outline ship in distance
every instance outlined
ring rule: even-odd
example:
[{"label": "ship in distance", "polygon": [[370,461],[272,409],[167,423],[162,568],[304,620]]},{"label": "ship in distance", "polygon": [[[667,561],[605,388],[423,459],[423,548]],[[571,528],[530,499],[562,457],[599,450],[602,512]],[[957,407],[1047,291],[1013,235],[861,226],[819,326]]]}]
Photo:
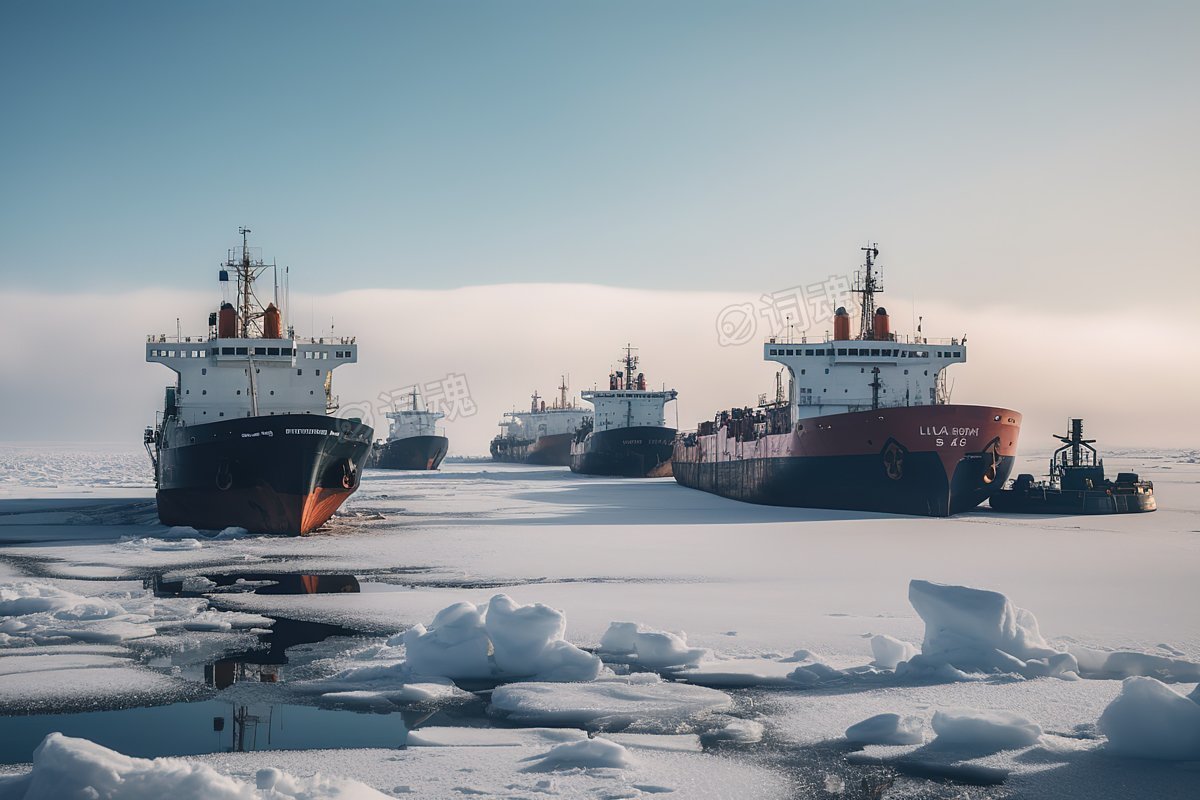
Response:
[{"label": "ship in distance", "polygon": [[[374,431],[360,420],[330,416],[339,406],[332,392],[332,370],[357,361],[357,342],[352,338],[300,339],[286,322],[286,287],[281,296],[279,267],[264,262],[257,249],[248,245],[249,228],[241,228],[242,246],[231,249],[217,276],[224,296],[218,310],[209,314],[207,333],[198,336],[160,335],[147,337],[146,361],[163,365],[175,373],[175,381],[165,389],[164,407],[143,436],[155,473],[157,510],[162,524],[217,529],[234,526],[258,532],[306,534],[322,526],[357,488]],[[260,279],[270,270],[274,279],[262,295]]]},{"label": "ship in distance", "polygon": [[672,461],[673,475],[681,485],[740,500],[765,504],[947,517],[977,507],[1005,484],[1015,461],[1022,416],[1003,406],[952,404],[946,382],[945,369],[967,359],[966,337],[940,340],[894,333],[887,310],[874,304],[881,289],[875,271],[878,247],[870,245],[853,287],[861,302],[857,332],[851,330],[851,316],[845,308],[837,308],[832,335],[817,340],[771,337],[763,346],[763,359],[782,365],[773,402],[763,397],[757,406],[722,411],[676,441]]},{"label": "ship in distance", "polygon": [[635,477],[669,477],[676,428],[667,426],[665,420],[665,405],[678,397],[675,389],[648,390],[645,374],[637,371],[639,360],[634,347],[626,345],[622,361],[622,367],[610,373],[608,390],[593,389],[581,392],[582,399],[592,404],[595,410],[576,431],[571,447],[571,471],[584,474]]},{"label": "ship in distance", "polygon": [[385,442],[377,444],[371,466],[383,469],[410,470],[437,470],[448,451],[449,441],[444,432],[436,423],[446,415],[427,408],[418,388],[414,386],[408,400],[408,408],[395,410],[386,414],[389,424],[388,438]]},{"label": "ship in distance", "polygon": [[500,423],[501,432],[490,442],[490,452],[493,461],[569,467],[571,445],[575,432],[583,423],[588,412],[568,396],[568,379],[564,374],[560,381],[558,397],[548,406],[536,391],[532,394],[528,411],[505,412]]}]

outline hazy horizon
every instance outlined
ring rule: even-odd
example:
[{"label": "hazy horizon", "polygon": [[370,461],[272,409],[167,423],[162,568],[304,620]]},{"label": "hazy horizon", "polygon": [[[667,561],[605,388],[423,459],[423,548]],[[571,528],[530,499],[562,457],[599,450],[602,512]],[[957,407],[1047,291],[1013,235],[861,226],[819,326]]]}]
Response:
[{"label": "hazy horizon", "polygon": [[[527,407],[532,390],[553,399],[561,373],[570,374],[571,393],[605,382],[627,340],[637,346],[649,384],[679,389],[680,399],[668,407],[668,422],[690,430],[722,408],[756,404],[759,394],[773,392],[774,366],[762,360],[760,345],[770,332],[768,319],[760,314],[755,333],[743,343],[721,345],[716,321],[724,308],[752,303],[761,312],[760,293],[668,292],[596,286],[541,284],[508,284],[451,290],[359,290],[319,297],[295,293],[293,321],[299,335],[327,335],[331,317],[338,335],[357,336],[360,363],[337,369],[333,387],[347,413],[380,414],[380,396],[419,382],[425,386],[451,375],[465,376],[474,413],[446,422],[453,455],[484,455],[502,413]],[[916,306],[927,338],[967,337],[968,362],[949,369],[953,402],[1007,406],[1024,414],[1021,449],[1040,449],[1065,428],[1068,416],[1081,416],[1102,447],[1200,447],[1200,432],[1191,420],[1200,380],[1194,371],[1177,369],[1173,351],[1146,347],[1137,336],[1105,338],[1106,330],[1133,330],[1154,316],[1152,308],[1132,308],[1123,314],[1045,314],[1007,307],[978,308],[922,302]],[[208,312],[220,298],[214,291],[92,294],[14,293],[14,310],[0,318],[0,336],[28,344],[1,352],[0,369],[9,378],[0,388],[0,403],[19,412],[0,419],[0,441],[140,441],[141,429],[152,423],[172,374],[161,366],[143,362],[146,335],[175,332],[176,316],[184,336],[204,334]],[[894,330],[911,334],[911,300],[896,293],[879,298],[892,308]],[[1163,342],[1184,340],[1189,321],[1162,319],[1157,322]],[[804,334],[821,340],[829,323],[813,322]],[[1050,340],[1043,332],[1052,326],[1060,331]],[[382,419],[371,419],[382,437]]]}]

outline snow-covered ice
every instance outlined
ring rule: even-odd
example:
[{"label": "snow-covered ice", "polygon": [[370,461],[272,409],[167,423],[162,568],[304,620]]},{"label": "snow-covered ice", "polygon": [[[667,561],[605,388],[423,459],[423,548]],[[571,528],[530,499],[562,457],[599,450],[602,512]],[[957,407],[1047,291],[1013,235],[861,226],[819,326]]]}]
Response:
[{"label": "snow-covered ice", "polygon": [[560,744],[543,753],[525,759],[534,763],[525,769],[529,771],[546,771],[577,768],[590,769],[623,769],[633,766],[634,762],[626,748],[616,742],[600,737],[594,737]]},{"label": "snow-covered ice", "polygon": [[1108,738],[1108,749],[1115,754],[1140,758],[1189,761],[1200,761],[1200,703],[1193,698],[1184,697],[1157,680],[1147,677],[1131,677],[1124,681],[1120,695],[1106,708],[1099,720],[1098,729]]},{"label": "snow-covered ice", "polygon": [[[37,610],[3,647],[20,656],[54,648],[64,675],[130,669],[129,682],[154,676],[137,654],[169,637],[235,636],[249,628],[205,623],[210,606],[148,600],[136,587],[148,574],[181,581],[240,613],[346,626],[377,638],[335,647],[284,689],[319,704],[386,712],[430,705],[440,716],[489,707],[491,720],[506,725],[573,725],[597,730],[630,752],[635,767],[525,772],[534,756],[571,741],[511,729],[473,728],[517,739],[517,744],[487,747],[453,740],[447,728],[412,730],[407,751],[313,751],[273,754],[220,754],[194,759],[253,787],[259,769],[347,774],[395,796],[401,786],[430,797],[460,797],[466,792],[630,796],[667,786],[679,797],[783,796],[789,792],[771,754],[793,766],[846,744],[848,728],[885,713],[932,722],[965,707],[996,717],[1016,714],[1044,732],[1034,743],[979,756],[990,747],[948,747],[955,733],[908,745],[860,742],[865,758],[910,764],[994,768],[1016,796],[1171,796],[1191,785],[1196,773],[1161,757],[1183,738],[1177,726],[1153,728],[1154,759],[1122,756],[1122,736],[1143,709],[1122,705],[1124,726],[1099,723],[1129,676],[1150,675],[1188,704],[1200,661],[1196,575],[1200,568],[1200,464],[1178,453],[1108,455],[1109,469],[1136,471],[1155,480],[1161,508],[1156,514],[1112,517],[1007,517],[981,511],[943,520],[752,506],[685,490],[668,481],[582,479],[560,470],[452,464],[433,474],[366,473],[362,487],[324,533],[299,539],[207,532],[173,537],[154,521],[151,490],[88,487],[89,498],[69,497],[62,481],[14,497],[20,486],[5,484],[0,517],[0,583],[38,582],[119,611],[92,619],[56,619],[54,609]],[[212,580],[266,569],[359,576],[360,593],[293,595],[227,591]],[[78,638],[37,639],[47,630],[102,631],[107,618],[155,629],[151,636],[90,644]],[[695,735],[652,748],[625,741],[630,731]],[[953,796],[951,789],[907,777],[909,795]],[[854,775],[819,775],[803,786],[859,786]],[[622,634],[657,634],[631,645],[604,641],[617,619]],[[514,598],[489,631],[488,616],[498,591]],[[469,696],[448,673],[499,688]],[[654,672],[610,676],[592,650],[619,673],[625,666]],[[37,674],[18,660],[0,678]],[[695,752],[696,735],[722,755]],[[738,747],[752,747],[760,758],[740,759]],[[447,743],[421,747],[422,737]]]},{"label": "snow-covered ice", "polygon": [[709,688],[665,681],[654,673],[641,673],[625,677],[613,676],[586,683],[513,683],[499,687],[492,692],[490,709],[505,720],[527,724],[572,725],[604,729],[620,729],[636,724],[647,730],[676,731],[715,712],[730,710],[733,704],[729,694]]},{"label": "snow-covered ice", "polygon": [[167,797],[177,800],[371,800],[388,796],[355,780],[317,775],[306,778],[298,778],[274,768],[259,769],[252,785],[220,773],[205,764],[178,758],[141,759],[128,757],[84,739],[71,738],[55,733],[48,736],[33,754],[32,769],[24,775],[0,777],[0,800],[160,800]]},{"label": "snow-covered ice", "polygon": [[957,708],[936,711],[932,716],[931,726],[936,736],[933,744],[947,748],[958,748],[988,752],[1026,747],[1037,743],[1043,732],[1038,724],[1012,712]]},{"label": "snow-covered ice", "polygon": [[871,717],[854,724],[847,728],[845,734],[847,740],[854,743],[866,744],[899,745],[919,744],[925,739],[925,722],[918,716],[902,716],[896,713],[886,712]]},{"label": "snow-covered ice", "polygon": [[909,600],[925,624],[925,634],[920,653],[906,660],[901,674],[926,671],[937,673],[947,668],[964,671],[1011,672],[1030,677],[1078,673],[1078,665],[1073,655],[1049,645],[1041,635],[1036,617],[1028,610],[1015,606],[1005,595],[998,592],[953,585],[943,585],[924,580],[912,580],[909,587]]},{"label": "snow-covered ice", "polygon": [[618,660],[653,669],[658,668],[693,666],[701,660],[707,651],[703,649],[688,647],[685,634],[652,629],[643,624],[632,622],[612,622],[600,640],[598,651],[602,656],[610,660]]},{"label": "snow-covered ice", "polygon": [[562,613],[543,604],[519,605],[505,594],[497,594],[485,604],[457,603],[439,611],[428,628],[419,623],[403,633],[400,640],[406,649],[406,666],[415,675],[462,679],[507,680],[522,678],[555,681],[592,680],[599,674],[601,664],[599,659],[564,640],[566,622]]}]

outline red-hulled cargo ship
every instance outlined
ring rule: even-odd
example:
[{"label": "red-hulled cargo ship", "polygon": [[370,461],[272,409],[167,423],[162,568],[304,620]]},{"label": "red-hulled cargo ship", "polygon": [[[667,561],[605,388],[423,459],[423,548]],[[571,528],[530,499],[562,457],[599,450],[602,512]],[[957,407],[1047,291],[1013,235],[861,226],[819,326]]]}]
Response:
[{"label": "red-hulled cargo ship", "polygon": [[774,402],[723,412],[676,440],[672,461],[674,477],[680,484],[740,500],[764,504],[944,516],[975,508],[1005,484],[1016,457],[1021,415],[1008,408],[949,404],[944,375],[946,367],[966,360],[965,340],[905,339],[891,332],[887,310],[875,306],[874,295],[881,290],[874,272],[878,249],[871,245],[855,287],[862,303],[858,337],[851,338],[851,317],[844,307],[836,311],[833,336],[817,343],[773,338],[764,345],[764,359],[782,364],[789,375],[787,396],[779,375]]}]

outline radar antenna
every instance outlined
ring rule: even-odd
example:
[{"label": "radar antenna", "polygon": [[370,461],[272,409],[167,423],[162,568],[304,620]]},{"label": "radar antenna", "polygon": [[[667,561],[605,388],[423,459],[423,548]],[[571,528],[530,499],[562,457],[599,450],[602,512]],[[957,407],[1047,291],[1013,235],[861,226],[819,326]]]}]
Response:
[{"label": "radar antenna", "polygon": [[861,295],[859,339],[864,340],[870,340],[874,338],[875,293],[884,291],[874,273],[874,262],[878,258],[879,252],[876,242],[868,246],[860,248],[865,254],[865,262],[861,270],[856,275],[855,282],[852,292]]}]

